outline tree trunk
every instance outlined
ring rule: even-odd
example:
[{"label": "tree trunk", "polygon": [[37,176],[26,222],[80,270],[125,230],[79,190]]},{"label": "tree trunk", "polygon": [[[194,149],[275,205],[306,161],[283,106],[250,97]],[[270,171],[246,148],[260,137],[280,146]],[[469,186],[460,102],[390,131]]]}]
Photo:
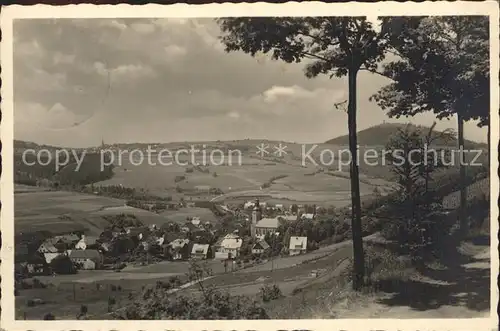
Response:
[{"label": "tree trunk", "polygon": [[457,111],[458,129],[458,141],[459,155],[460,177],[460,204],[459,211],[460,209],[459,217],[460,227],[460,231],[462,235],[466,234],[467,230],[467,199],[466,176],[465,156],[464,149],[464,122],[461,114]]},{"label": "tree trunk", "polygon": [[348,118],[349,142],[349,147],[352,159],[351,158],[350,172],[351,190],[352,212],[352,218],[351,222],[353,246],[354,265],[353,290],[359,290],[363,286],[364,274],[364,258],[362,237],[361,216],[360,188],[359,183],[359,173],[357,153],[357,141],[356,104],[357,92],[356,87],[357,70],[350,68],[348,77],[349,91]]},{"label": "tree trunk", "polygon": [[490,159],[491,153],[490,155],[490,150],[491,144],[490,146],[491,141],[490,134],[491,133],[490,128],[490,123],[488,120],[487,126],[488,124],[487,133],[487,149],[488,147],[487,154],[487,164],[488,168],[487,169],[489,174],[490,168]]}]

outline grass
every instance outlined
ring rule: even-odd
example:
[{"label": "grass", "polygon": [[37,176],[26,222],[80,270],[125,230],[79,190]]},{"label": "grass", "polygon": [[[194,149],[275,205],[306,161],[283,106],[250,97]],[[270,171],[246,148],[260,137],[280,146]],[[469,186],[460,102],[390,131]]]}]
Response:
[{"label": "grass", "polygon": [[[108,223],[101,216],[114,215],[122,213],[133,214],[137,216],[145,224],[161,224],[167,222],[166,218],[151,212],[129,207],[122,211],[124,201],[106,197],[63,191],[51,191],[33,190],[33,191],[22,193],[16,193],[14,196],[15,229],[16,233],[23,232],[49,231],[53,233],[67,233],[73,231],[84,231],[95,235],[99,235]],[[61,215],[66,215],[70,218],[60,218]]]}]

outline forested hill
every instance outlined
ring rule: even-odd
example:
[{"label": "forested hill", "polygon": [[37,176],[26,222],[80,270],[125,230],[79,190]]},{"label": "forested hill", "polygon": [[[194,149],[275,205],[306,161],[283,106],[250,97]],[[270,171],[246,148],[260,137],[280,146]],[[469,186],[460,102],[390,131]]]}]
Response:
[{"label": "forested hill", "polygon": [[[377,125],[358,132],[357,136],[358,138],[358,145],[363,146],[385,146],[392,135],[396,133],[400,129],[404,129],[407,124],[393,123],[386,123]],[[349,139],[348,135],[341,136],[331,139],[326,142],[327,144],[340,145],[349,145]],[[435,139],[437,140],[433,143],[438,146],[445,146],[456,147],[457,143],[456,140],[447,141],[440,139]],[[466,148],[487,148],[487,144],[466,140],[465,143]],[[410,128],[419,128],[423,133],[427,133],[430,128],[423,126],[417,126],[410,124]]]}]

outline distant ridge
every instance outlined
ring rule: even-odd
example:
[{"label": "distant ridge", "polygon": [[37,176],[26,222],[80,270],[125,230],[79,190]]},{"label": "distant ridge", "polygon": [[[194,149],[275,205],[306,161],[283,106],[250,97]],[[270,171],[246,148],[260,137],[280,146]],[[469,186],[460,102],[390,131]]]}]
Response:
[{"label": "distant ridge", "polygon": [[[392,135],[396,133],[398,129],[404,129],[408,124],[396,123],[383,123],[358,132],[357,136],[358,138],[358,145],[363,146],[385,146]],[[349,145],[349,139],[348,135],[341,136],[331,139],[325,142],[326,144],[341,145]],[[456,139],[448,141],[437,139],[434,144],[440,146],[446,146],[455,147],[457,144]],[[465,140],[465,147],[487,148],[487,144],[468,140]],[[409,124],[411,128],[418,128],[425,132],[429,131],[430,127],[413,125],[414,124]]]}]

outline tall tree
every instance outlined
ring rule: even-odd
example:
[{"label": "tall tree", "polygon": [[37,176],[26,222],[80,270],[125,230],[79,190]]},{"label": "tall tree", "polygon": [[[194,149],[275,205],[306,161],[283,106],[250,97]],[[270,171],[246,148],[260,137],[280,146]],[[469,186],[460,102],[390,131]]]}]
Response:
[{"label": "tall tree", "polygon": [[460,160],[460,223],[462,231],[466,231],[467,223],[466,198],[466,173],[464,149],[464,121],[477,120],[480,127],[488,125],[488,147],[490,142],[489,131],[489,25],[488,17],[476,16],[444,16],[442,17],[430,17],[392,18],[386,21],[391,50],[395,52],[396,59],[385,66],[382,74],[393,79],[393,82],[382,89],[373,97],[382,108],[389,110],[389,117],[409,116],[428,111],[433,111],[439,119],[456,116],[458,129],[458,145]]},{"label": "tall tree", "polygon": [[273,59],[291,63],[306,62],[305,69],[305,74],[309,79],[323,74],[333,77],[348,76],[348,88],[349,92],[348,111],[349,148],[352,156],[352,161],[350,167],[352,210],[352,230],[354,257],[354,275],[353,287],[356,291],[362,287],[364,272],[364,259],[361,229],[361,211],[358,160],[357,159],[357,122],[356,117],[357,75],[360,70],[376,71],[378,63],[384,59],[385,51],[387,46],[386,33],[383,27],[380,31],[365,17],[278,17],[251,17],[242,17],[238,18],[222,18],[217,20],[223,33],[221,40],[225,46],[227,52],[236,51],[242,51],[253,56],[259,53],[271,54]]}]

